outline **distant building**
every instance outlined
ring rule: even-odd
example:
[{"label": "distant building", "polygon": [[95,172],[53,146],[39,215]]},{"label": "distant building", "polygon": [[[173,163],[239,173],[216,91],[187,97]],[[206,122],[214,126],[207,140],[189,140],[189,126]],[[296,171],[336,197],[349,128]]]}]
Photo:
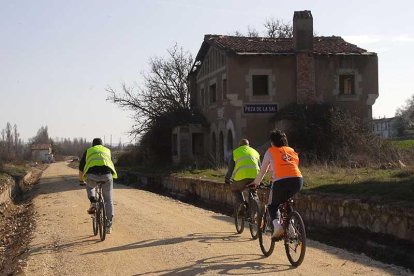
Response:
[{"label": "distant building", "polygon": [[[360,48],[337,36],[325,37],[313,37],[313,18],[310,11],[295,11],[293,21],[293,38],[244,37],[221,35],[206,35],[194,63],[189,79],[192,106],[201,111],[210,124],[206,128],[186,126],[178,127],[173,132],[173,158],[175,162],[202,156],[211,160],[223,161],[236,146],[241,138],[248,138],[254,147],[268,147],[268,132],[276,126],[271,119],[281,108],[293,103],[305,104],[318,103],[331,103],[367,120],[372,119],[372,106],[378,96],[378,63],[377,54]],[[283,125],[277,126],[283,129]]]},{"label": "distant building", "polygon": [[396,117],[391,117],[393,118],[387,118],[373,119],[372,122],[372,129],[374,133],[383,138],[393,138],[398,136],[398,121]]},{"label": "distant building", "polygon": [[52,152],[52,148],[51,144],[33,144],[31,147],[32,160],[35,161],[50,163],[54,161],[53,155]]}]

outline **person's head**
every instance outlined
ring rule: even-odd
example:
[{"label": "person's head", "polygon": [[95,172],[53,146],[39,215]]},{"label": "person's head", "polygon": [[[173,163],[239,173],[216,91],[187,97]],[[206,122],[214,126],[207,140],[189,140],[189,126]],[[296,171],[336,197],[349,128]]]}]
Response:
[{"label": "person's head", "polygon": [[249,141],[248,140],[244,138],[245,139],[241,139],[239,143],[239,146],[247,145],[248,146],[249,145]]},{"label": "person's head", "polygon": [[277,129],[275,130],[273,130],[270,134],[270,140],[273,146],[280,147],[284,146],[288,146],[288,142],[287,137],[285,133]]},{"label": "person's head", "polygon": [[101,145],[102,145],[102,140],[99,138],[94,138],[92,144],[92,146]]}]

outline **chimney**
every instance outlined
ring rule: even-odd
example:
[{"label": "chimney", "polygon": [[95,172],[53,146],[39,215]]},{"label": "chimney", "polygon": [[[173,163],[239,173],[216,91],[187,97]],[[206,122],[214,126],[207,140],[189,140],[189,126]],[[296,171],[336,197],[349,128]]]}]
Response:
[{"label": "chimney", "polygon": [[313,51],[313,18],[310,10],[306,10],[304,11],[295,11],[293,19],[293,35],[294,47],[296,51]]},{"label": "chimney", "polygon": [[297,100],[297,104],[312,104],[318,102],[317,94],[315,88],[315,63],[313,53],[313,19],[310,11],[295,11],[293,21],[293,36],[294,46],[296,53],[296,78]]}]

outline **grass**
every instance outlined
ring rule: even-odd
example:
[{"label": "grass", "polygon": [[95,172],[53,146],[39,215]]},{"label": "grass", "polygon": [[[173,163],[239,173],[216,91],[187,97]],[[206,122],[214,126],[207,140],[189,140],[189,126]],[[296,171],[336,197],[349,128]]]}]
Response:
[{"label": "grass", "polygon": [[28,172],[28,168],[24,165],[20,164],[4,164],[1,169],[0,172],[10,175],[14,177],[21,177],[25,176]]},{"label": "grass", "polygon": [[69,161],[68,166],[74,169],[79,169],[79,161]]},{"label": "grass", "polygon": [[392,141],[392,144],[399,149],[410,149],[414,148],[414,139],[409,139],[405,140],[398,140]]},{"label": "grass", "polygon": [[[356,168],[346,168],[326,166],[312,166],[300,168],[304,177],[304,191],[350,195],[359,198],[370,198],[379,200],[383,202],[395,202],[399,201],[410,202],[414,202],[414,167],[399,169]],[[158,168],[154,167],[148,168],[136,167],[127,169],[130,170],[140,172],[144,174],[171,175],[182,177],[210,180],[218,182],[224,182],[224,178],[228,168],[210,169],[206,169],[202,170],[198,169],[168,168]],[[270,177],[268,173],[263,182],[269,183]]]},{"label": "grass", "polygon": [[382,201],[391,202],[401,201],[414,202],[414,168],[394,169],[387,169],[387,170],[371,168],[359,168],[351,169],[331,167],[326,168],[316,167],[301,168],[304,176],[304,189],[310,191],[351,195],[364,198],[375,198]]}]

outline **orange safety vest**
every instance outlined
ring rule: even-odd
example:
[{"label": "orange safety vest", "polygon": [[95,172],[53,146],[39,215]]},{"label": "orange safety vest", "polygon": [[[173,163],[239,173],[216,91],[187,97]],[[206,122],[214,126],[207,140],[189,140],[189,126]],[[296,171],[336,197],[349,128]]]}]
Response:
[{"label": "orange safety vest", "polygon": [[268,149],[272,157],[273,166],[274,170],[274,174],[277,179],[292,177],[303,177],[298,167],[299,163],[299,158],[297,153],[291,148],[286,146],[278,147],[273,146]]}]

